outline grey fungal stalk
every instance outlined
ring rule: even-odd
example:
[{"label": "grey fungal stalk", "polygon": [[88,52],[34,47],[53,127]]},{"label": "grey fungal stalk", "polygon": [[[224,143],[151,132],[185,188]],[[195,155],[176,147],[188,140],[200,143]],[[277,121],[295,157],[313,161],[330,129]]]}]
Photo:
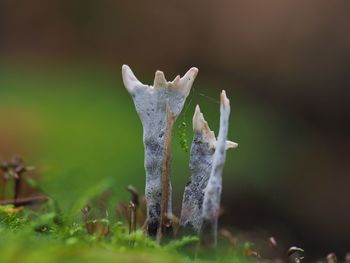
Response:
[{"label": "grey fungal stalk", "polygon": [[145,158],[146,182],[145,193],[147,204],[147,231],[150,236],[154,236],[163,232],[166,219],[166,215],[172,213],[171,202],[170,163],[171,161],[171,141],[173,125],[176,119],[182,110],[186,99],[189,94],[194,80],[198,72],[198,68],[191,68],[181,79],[179,75],[171,82],[166,81],[164,74],[160,71],[156,71],[153,86],[145,85],[140,82],[134,75],[129,66],[123,64],[122,71],[123,82],[126,88],[132,97],[138,114],[141,120],[143,128],[143,139],[145,151]]},{"label": "grey fungal stalk", "polygon": [[226,141],[229,125],[230,107],[230,103],[226,96],[225,90],[221,92],[220,120],[220,128],[212,165],[210,176],[204,194],[202,217],[203,221],[200,230],[200,238],[202,246],[209,247],[216,247],[217,241],[217,230],[220,207],[222,184],[222,174],[226,157]]},{"label": "grey fungal stalk", "polygon": [[[204,191],[206,187],[212,170],[213,160],[217,142],[214,132],[210,130],[208,124],[200,110],[199,106],[197,104],[193,118],[193,123],[194,137],[192,143],[190,157],[190,165],[191,177],[189,183],[186,185],[183,198],[182,208],[180,222],[185,232],[193,233],[197,234],[199,231],[202,224],[202,210],[204,195]],[[226,141],[225,146],[226,150],[231,148],[235,148],[239,145],[231,141]]]}]

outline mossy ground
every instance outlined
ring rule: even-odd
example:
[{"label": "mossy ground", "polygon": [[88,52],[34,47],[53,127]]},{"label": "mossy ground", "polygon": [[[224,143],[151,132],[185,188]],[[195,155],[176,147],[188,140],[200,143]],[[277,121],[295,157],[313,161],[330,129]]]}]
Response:
[{"label": "mossy ground", "polygon": [[[139,230],[129,235],[126,225],[120,222],[117,222],[110,226],[110,233],[104,237],[93,235],[89,235],[86,230],[84,222],[75,222],[63,217],[52,211],[48,211],[44,213],[35,213],[29,209],[23,209],[19,211],[14,211],[10,206],[0,207],[0,263],[20,262],[23,263],[57,262],[61,263],[90,262],[96,263],[103,262],[109,263],[128,262],[174,262],[178,263],[187,262],[205,262],[210,259],[194,257],[196,252],[187,250],[184,253],[183,249],[188,245],[193,245],[197,242],[197,238],[193,237],[186,237],[180,240],[171,241],[167,244],[161,245],[145,236],[143,232]],[[233,250],[227,247],[218,255],[217,259],[211,258],[210,261],[221,262],[246,262],[249,260],[243,256],[243,251],[238,250]]]}]

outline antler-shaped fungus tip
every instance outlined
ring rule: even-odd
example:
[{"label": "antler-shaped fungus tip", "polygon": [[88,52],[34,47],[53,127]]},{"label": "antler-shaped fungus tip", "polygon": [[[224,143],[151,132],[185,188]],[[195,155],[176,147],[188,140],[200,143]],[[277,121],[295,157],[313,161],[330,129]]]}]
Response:
[{"label": "antler-shaped fungus tip", "polygon": [[199,105],[197,105],[195,111],[193,118],[193,128],[194,132],[199,133],[201,133],[205,139],[205,141],[209,143],[212,148],[215,148],[216,140],[214,132],[210,129],[208,124],[206,120],[205,121],[204,116],[200,109]]},{"label": "antler-shaped fungus tip", "polygon": [[158,70],[157,70],[155,74],[154,82],[153,87],[156,88],[165,87],[169,84],[168,83],[165,77],[163,72]]},{"label": "antler-shaped fungus tip", "polygon": [[230,101],[227,97],[226,92],[225,90],[222,90],[220,97],[221,106],[224,107],[229,107],[230,105]]},{"label": "antler-shaped fungus tip", "polygon": [[226,150],[230,149],[234,149],[238,147],[238,143],[236,143],[232,141],[227,140],[226,143]]},{"label": "antler-shaped fungus tip", "polygon": [[183,77],[178,80],[177,79],[177,78],[173,81],[177,80],[177,82],[176,86],[181,93],[185,96],[187,97],[191,89],[193,83],[198,73],[198,68],[194,67],[193,67],[189,69]]},{"label": "antler-shaped fungus tip", "polygon": [[138,80],[134,74],[131,69],[128,65],[124,64],[122,67],[122,76],[124,85],[128,92],[132,94],[137,86],[146,86]]}]

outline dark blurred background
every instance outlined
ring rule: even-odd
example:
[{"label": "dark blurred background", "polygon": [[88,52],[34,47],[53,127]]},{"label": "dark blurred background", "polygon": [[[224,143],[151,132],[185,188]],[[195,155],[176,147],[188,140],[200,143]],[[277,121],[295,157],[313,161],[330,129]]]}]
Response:
[{"label": "dark blurred background", "polygon": [[[142,130],[132,102],[122,85],[120,71],[122,63],[128,63],[142,82],[152,84],[155,69],[163,70],[170,81],[178,74],[184,74],[190,66],[197,66],[200,71],[184,113],[179,120],[188,123],[187,137],[191,141],[191,120],[195,104],[199,103],[211,127],[217,131],[219,112],[218,97],[221,89],[226,89],[232,105],[230,138],[240,144],[239,148],[229,153],[224,178],[223,204],[225,212],[221,220],[221,224],[232,226],[237,233],[276,237],[287,245],[297,245],[305,248],[309,257],[321,257],[334,250],[341,258],[350,247],[350,212],[349,208],[350,166],[349,84],[350,80],[350,2],[329,0],[267,0],[173,1],[61,0],[41,1],[0,0],[0,159],[7,159],[18,153],[37,166],[44,189],[57,198],[66,209],[76,206],[74,200],[106,180],[113,180],[116,199],[126,198],[125,187],[130,183],[144,189]],[[174,146],[173,177],[176,207],[180,205],[182,192],[189,175],[187,154],[182,151],[175,133]]]}]

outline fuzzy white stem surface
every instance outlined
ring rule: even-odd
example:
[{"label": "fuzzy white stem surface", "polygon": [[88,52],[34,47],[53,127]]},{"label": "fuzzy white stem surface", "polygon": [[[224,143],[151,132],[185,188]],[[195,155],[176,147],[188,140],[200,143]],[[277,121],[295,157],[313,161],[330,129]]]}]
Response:
[{"label": "fuzzy white stem surface", "polygon": [[230,103],[226,96],[225,90],[221,92],[220,120],[220,129],[216,146],[215,152],[213,157],[213,161],[209,179],[206,187],[204,193],[202,216],[202,224],[200,228],[200,232],[201,244],[206,247],[216,247],[217,241],[217,231],[220,208],[222,185],[222,175],[226,157],[226,148],[227,142],[226,142],[229,126],[230,107]]},{"label": "fuzzy white stem surface", "polygon": [[[164,169],[164,165],[169,162],[170,158],[168,150],[172,139],[168,136],[171,132],[174,122],[182,110],[186,99],[191,89],[194,80],[198,72],[198,68],[191,68],[181,79],[178,75],[173,81],[169,82],[165,79],[164,73],[160,71],[156,71],[153,86],[142,84],[135,76],[128,65],[123,65],[122,70],[122,74],[124,85],[132,97],[143,127],[143,139],[145,151],[145,159],[144,164],[146,172],[146,181],[145,194],[147,202],[147,217],[148,235],[155,236],[159,227],[160,221],[162,193],[162,178],[164,171],[169,172],[169,169]],[[169,180],[167,213],[172,214],[171,195],[171,184]],[[168,120],[171,115],[171,121]]]},{"label": "fuzzy white stem surface", "polygon": [[[203,208],[204,192],[207,185],[212,170],[214,155],[217,144],[214,132],[209,128],[208,124],[200,110],[199,106],[197,105],[193,118],[193,123],[194,137],[192,142],[190,158],[190,166],[191,176],[190,180],[186,186],[184,191],[181,215],[180,222],[185,231],[191,233],[198,233],[203,221],[202,212]],[[226,141],[225,145],[225,149],[237,148],[238,144],[231,141]]]}]

